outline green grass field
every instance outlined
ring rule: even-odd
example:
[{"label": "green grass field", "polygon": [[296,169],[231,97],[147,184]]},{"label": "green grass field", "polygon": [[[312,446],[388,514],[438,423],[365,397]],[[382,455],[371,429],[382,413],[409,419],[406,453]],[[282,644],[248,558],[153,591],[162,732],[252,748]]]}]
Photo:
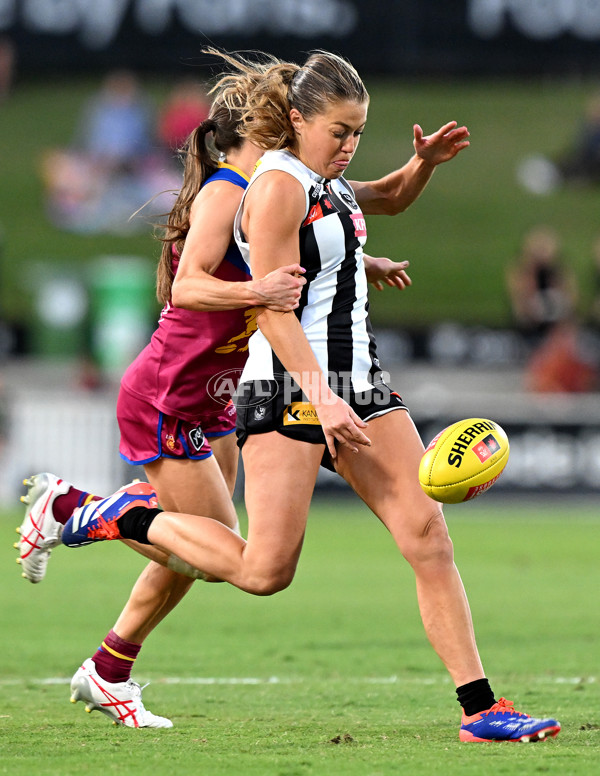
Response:
[{"label": "green grass field", "polygon": [[56,549],[46,581],[36,587],[20,578],[11,547],[20,513],[4,514],[0,520],[2,591],[0,685],[0,774],[26,775],[200,773],[214,776],[348,776],[520,774],[596,774],[600,755],[599,621],[597,600],[600,587],[600,525],[596,506],[574,500],[548,506],[508,501],[492,495],[472,503],[446,509],[459,566],[469,594],[483,660],[495,691],[534,715],[556,715],[564,727],[557,739],[533,745],[465,745],[457,742],[459,711],[452,684],[424,638],[416,604],[412,575],[383,528],[353,500],[315,503],[297,576],[291,588],[271,598],[252,598],[228,586],[197,584],[180,606],[148,640],[135,667],[136,679],[153,682],[143,693],[147,707],[174,720],[172,731],[115,729],[105,717],[69,703],[68,681],[81,660],[93,653],[115,619],[144,561],[120,545],[99,545],[75,551]]},{"label": "green grass field", "polygon": [[[436,173],[423,197],[404,214],[395,218],[369,218],[369,253],[411,260],[412,290],[399,296],[393,293],[371,294],[374,322],[418,327],[443,319],[498,326],[511,324],[504,286],[505,268],[514,256],[525,230],[540,222],[555,224],[564,240],[565,256],[576,272],[581,285],[581,312],[585,317],[591,291],[591,243],[600,230],[597,218],[600,190],[558,190],[544,198],[526,192],[517,184],[515,172],[518,162],[530,154],[558,155],[572,139],[588,96],[598,87],[595,83],[552,79],[515,82],[439,81],[367,81],[371,96],[368,126],[348,176],[357,179],[376,178],[403,164],[412,154],[412,125],[418,121],[428,134],[450,119],[466,124],[471,132],[471,147]],[[82,104],[97,87],[100,80],[74,78],[54,81],[37,80],[20,83],[2,109],[0,172],[7,183],[0,190],[0,227],[4,237],[0,301],[5,315],[29,324],[34,290],[40,278],[36,263],[79,268],[98,255],[142,255],[153,265],[158,246],[148,233],[128,237],[68,234],[52,227],[45,217],[39,171],[44,150],[70,143]],[[146,82],[158,106],[170,87],[164,79]]]}]

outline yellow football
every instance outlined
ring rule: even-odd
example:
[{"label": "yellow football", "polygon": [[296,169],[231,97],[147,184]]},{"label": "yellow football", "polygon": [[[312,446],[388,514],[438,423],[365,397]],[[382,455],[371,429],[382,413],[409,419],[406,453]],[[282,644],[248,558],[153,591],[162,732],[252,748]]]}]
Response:
[{"label": "yellow football", "polygon": [[431,498],[444,503],[459,503],[472,499],[489,489],[497,480],[507,464],[510,447],[507,435],[500,425],[494,421],[482,418],[471,418],[456,422],[442,430],[429,444],[421,460],[419,468],[419,480],[422,488]]}]

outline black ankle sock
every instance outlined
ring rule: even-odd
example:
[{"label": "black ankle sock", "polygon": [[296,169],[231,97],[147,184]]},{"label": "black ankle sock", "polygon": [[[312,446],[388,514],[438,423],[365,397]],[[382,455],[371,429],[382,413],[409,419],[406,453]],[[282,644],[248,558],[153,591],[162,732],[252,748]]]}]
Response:
[{"label": "black ankle sock", "polygon": [[158,508],[149,508],[142,506],[136,506],[127,511],[124,515],[117,520],[117,525],[122,538],[133,540],[143,544],[151,544],[147,536],[149,527],[156,516],[163,511]]},{"label": "black ankle sock", "polygon": [[471,716],[485,710],[489,709],[496,701],[487,678],[482,678],[461,686],[456,689],[458,700],[464,711],[465,715]]}]

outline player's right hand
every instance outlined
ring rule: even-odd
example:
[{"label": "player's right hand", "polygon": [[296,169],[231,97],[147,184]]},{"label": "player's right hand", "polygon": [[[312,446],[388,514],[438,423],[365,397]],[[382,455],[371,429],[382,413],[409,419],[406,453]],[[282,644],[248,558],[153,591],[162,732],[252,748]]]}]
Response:
[{"label": "player's right hand", "polygon": [[257,294],[261,300],[261,305],[274,311],[281,312],[289,312],[295,310],[299,305],[302,288],[306,282],[304,275],[305,269],[299,264],[292,264],[277,269],[271,272],[264,277],[254,282]]},{"label": "player's right hand", "polygon": [[336,459],[336,442],[346,447],[353,453],[358,453],[360,446],[371,447],[371,441],[363,431],[369,425],[359,417],[356,413],[342,398],[332,392],[328,398],[316,406],[317,414],[325,436],[327,447],[332,459]]}]

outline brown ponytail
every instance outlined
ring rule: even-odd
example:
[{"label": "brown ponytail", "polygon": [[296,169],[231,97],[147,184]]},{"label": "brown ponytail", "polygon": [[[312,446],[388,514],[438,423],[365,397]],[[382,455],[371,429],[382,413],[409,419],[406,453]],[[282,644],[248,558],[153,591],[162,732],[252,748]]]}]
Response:
[{"label": "brown ponytail", "polygon": [[[157,269],[157,280],[156,291],[159,302],[163,304],[169,301],[174,277],[173,266],[173,247],[180,256],[190,225],[190,213],[193,202],[203,184],[218,169],[218,155],[238,146],[244,141],[237,132],[239,121],[239,111],[235,115],[223,103],[219,95],[214,101],[208,118],[192,131],[179,153],[184,165],[183,182],[173,207],[168,216],[166,225],[163,229],[161,254]],[[206,138],[211,135],[211,142]]]}]

